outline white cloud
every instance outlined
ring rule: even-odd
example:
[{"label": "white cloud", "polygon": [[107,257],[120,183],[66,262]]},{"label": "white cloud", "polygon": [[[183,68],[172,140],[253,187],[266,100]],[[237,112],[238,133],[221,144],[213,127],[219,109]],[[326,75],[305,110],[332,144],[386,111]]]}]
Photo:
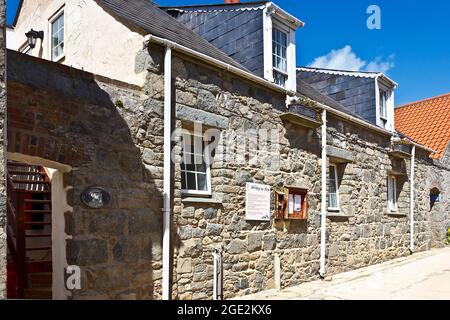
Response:
[{"label": "white cloud", "polygon": [[368,62],[357,56],[353,51],[351,46],[348,45],[343,48],[333,50],[326,55],[316,58],[312,63],[307,66],[311,67],[354,71],[360,71],[381,72],[386,73],[395,66],[394,60],[396,55],[389,56],[387,60],[383,60],[382,57],[377,57],[373,60]]}]

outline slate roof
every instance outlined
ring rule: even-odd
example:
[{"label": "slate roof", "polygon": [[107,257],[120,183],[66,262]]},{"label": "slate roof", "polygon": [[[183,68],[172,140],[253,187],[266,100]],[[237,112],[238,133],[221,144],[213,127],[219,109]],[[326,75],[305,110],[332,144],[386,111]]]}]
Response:
[{"label": "slate roof", "polygon": [[[208,55],[217,59],[235,66],[247,71],[245,68],[197,34],[186,27],[171,16],[151,3],[147,0],[96,0],[105,10],[111,11],[120,18],[125,20],[133,25],[138,27],[153,35],[173,41],[179,44]],[[364,120],[359,116],[329,97],[321,93],[299,78],[297,88],[298,92],[311,99],[335,109],[358,118]]]},{"label": "slate roof", "polygon": [[398,84],[383,73],[379,72],[357,71],[342,70],[332,69],[321,68],[307,67],[300,67],[296,69],[301,72],[311,72],[328,74],[344,76],[357,77],[366,78],[370,78],[374,79],[378,77],[382,77],[392,84],[393,86],[397,86]]},{"label": "slate roof", "polygon": [[308,98],[332,108],[342,112],[369,123],[369,122],[347,108],[335,100],[324,94],[323,94],[309,84],[303,80],[298,76],[297,79],[297,92],[303,95]]},{"label": "slate roof", "polygon": [[254,10],[259,10],[264,8],[266,4],[271,1],[253,1],[251,2],[244,2],[233,4],[227,4],[223,3],[213,4],[194,5],[172,6],[160,6],[161,9],[166,10],[191,11],[200,12],[208,11],[209,12],[231,11]]},{"label": "slate roof", "polygon": [[419,143],[424,145],[436,151],[432,158],[438,159],[442,158],[450,141],[450,93],[443,95],[401,106],[395,109],[395,128]]},{"label": "slate roof", "polygon": [[199,52],[203,53],[211,57],[241,69],[247,71],[244,67],[196,33],[188,28],[171,16],[153,4],[148,0],[96,0],[97,3],[106,11],[136,28],[140,29],[146,33],[172,41],[178,44]]}]

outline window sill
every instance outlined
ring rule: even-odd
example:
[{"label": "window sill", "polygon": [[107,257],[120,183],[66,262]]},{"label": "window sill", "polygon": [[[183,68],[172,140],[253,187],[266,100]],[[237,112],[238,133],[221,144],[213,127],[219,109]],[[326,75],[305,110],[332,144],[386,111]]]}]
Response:
[{"label": "window sill", "polygon": [[354,216],[354,215],[349,214],[344,212],[340,210],[334,209],[328,209],[327,214],[326,212],[327,217],[347,218],[350,218]]},{"label": "window sill", "polygon": [[188,197],[182,198],[182,203],[195,203],[214,204],[222,204],[222,200],[220,199],[213,198],[207,197],[198,197],[190,196]]},{"label": "window sill", "polygon": [[409,214],[397,212],[394,212],[389,211],[384,214],[388,216],[403,217],[405,217]]},{"label": "window sill", "polygon": [[62,63],[65,59],[65,55],[63,55],[52,59],[51,61],[57,63]]}]

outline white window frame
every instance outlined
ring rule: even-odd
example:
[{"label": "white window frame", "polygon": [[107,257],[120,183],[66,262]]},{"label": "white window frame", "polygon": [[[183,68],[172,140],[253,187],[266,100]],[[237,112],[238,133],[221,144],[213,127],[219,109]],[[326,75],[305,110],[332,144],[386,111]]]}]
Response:
[{"label": "white window frame", "polygon": [[[388,117],[388,108],[389,92],[380,88],[379,91],[379,95],[380,99],[379,102],[378,107],[380,111],[380,117],[381,119],[386,121],[387,123]],[[382,102],[381,97],[383,96],[385,100],[384,103],[384,112],[385,114],[382,113]]]},{"label": "white window frame", "polygon": [[[377,121],[377,125],[385,129],[390,131],[394,131],[394,89],[383,83],[378,79],[375,83],[376,113]],[[380,108],[381,104],[380,98],[381,92],[385,92],[386,96],[386,116],[382,116]]]},{"label": "white window frame", "polygon": [[389,175],[388,178],[388,186],[387,190],[388,198],[388,212],[393,213],[398,212],[397,190],[397,179],[394,175]]},{"label": "white window frame", "polygon": [[[284,88],[288,90],[296,91],[297,82],[296,77],[296,30],[292,29],[290,26],[283,22],[283,18],[278,16],[275,12],[271,11],[266,8],[264,11],[263,27],[264,31],[263,39],[264,47],[264,75],[265,79],[271,82],[274,82],[273,72],[276,71],[287,75],[286,83]],[[283,32],[287,35],[287,51],[286,55],[287,61],[287,72],[273,68],[272,55],[273,50],[272,43],[273,27]]]},{"label": "white window frame", "polygon": [[[211,177],[211,165],[205,164],[206,166],[206,176],[207,190],[205,191],[194,190],[188,189],[183,189],[182,187],[181,191],[182,195],[203,196],[211,196],[212,194]],[[205,142],[205,138],[204,135],[201,136],[191,131],[187,131],[186,134],[189,134],[191,137],[191,142],[194,143],[195,139],[195,137],[199,137],[201,138],[203,143]],[[184,137],[183,140],[182,153],[183,161],[185,161],[185,154],[184,152],[185,148],[184,141]],[[181,174],[185,174],[186,184],[187,187],[187,171],[186,171],[181,168]],[[203,147],[202,145],[202,149],[204,153]],[[180,165],[183,166],[183,163]],[[196,178],[197,180],[197,176],[196,174]],[[197,181],[196,184],[197,186]]]},{"label": "white window frame", "polygon": [[330,183],[330,177],[331,171],[330,169],[333,168],[333,170],[335,177],[336,200],[337,207],[331,207],[330,204],[331,203],[330,199],[330,195],[329,188],[328,189],[328,211],[340,211],[340,207],[339,190],[339,179],[338,174],[337,165],[333,163],[330,163],[329,165],[329,174],[328,183]]},{"label": "white window frame", "polygon": [[[54,62],[58,62],[65,58],[66,48],[65,43],[66,45],[66,21],[65,8],[64,6],[61,8],[52,15],[49,19],[48,31],[49,37],[48,44],[49,42],[49,60],[53,61]],[[63,31],[64,39],[63,44],[64,42],[63,52],[60,56],[56,57],[53,57],[53,50],[52,39],[53,35],[52,28],[53,24],[59,17],[64,16]]]},{"label": "white window frame", "polygon": [[[289,77],[288,70],[288,57],[289,37],[289,32],[288,32],[283,28],[279,28],[278,24],[277,26],[273,26],[272,31],[272,75],[275,83],[275,78],[274,74],[275,72],[281,74],[281,75],[286,77],[286,80],[284,86],[287,86]],[[273,34],[275,31],[279,32],[285,35],[286,37],[286,49],[285,47],[286,53],[286,58],[285,56],[286,62],[286,70],[284,70],[280,69],[273,65],[274,54],[273,51],[274,47],[274,43]]]}]

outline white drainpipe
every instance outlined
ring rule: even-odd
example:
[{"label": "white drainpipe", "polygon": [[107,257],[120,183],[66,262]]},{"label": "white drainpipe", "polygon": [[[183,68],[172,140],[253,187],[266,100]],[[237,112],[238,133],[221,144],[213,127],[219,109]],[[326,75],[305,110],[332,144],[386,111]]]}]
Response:
[{"label": "white drainpipe", "polygon": [[326,177],[327,171],[327,110],[323,110],[322,117],[322,122],[323,122],[321,130],[322,137],[321,139],[322,143],[321,168],[321,232],[320,255],[320,276],[323,277],[325,276],[325,264],[326,244],[326,240],[327,204],[326,193],[327,181]]},{"label": "white drainpipe", "polygon": [[172,49],[167,45],[165,49],[164,72],[164,156],[163,193],[164,197],[163,214],[163,263],[162,286],[162,296],[163,300],[170,300],[170,247],[171,213],[171,141],[172,103],[171,99],[172,95]]},{"label": "white drainpipe", "polygon": [[222,300],[223,298],[222,292],[223,288],[222,273],[222,249],[220,248],[216,248],[213,253],[214,264],[213,267],[213,277],[214,275],[213,284],[213,300]]},{"label": "white drainpipe", "polygon": [[410,249],[411,253],[414,253],[415,248],[414,243],[414,189],[415,169],[416,147],[414,144],[412,147],[411,167],[410,188]]}]

